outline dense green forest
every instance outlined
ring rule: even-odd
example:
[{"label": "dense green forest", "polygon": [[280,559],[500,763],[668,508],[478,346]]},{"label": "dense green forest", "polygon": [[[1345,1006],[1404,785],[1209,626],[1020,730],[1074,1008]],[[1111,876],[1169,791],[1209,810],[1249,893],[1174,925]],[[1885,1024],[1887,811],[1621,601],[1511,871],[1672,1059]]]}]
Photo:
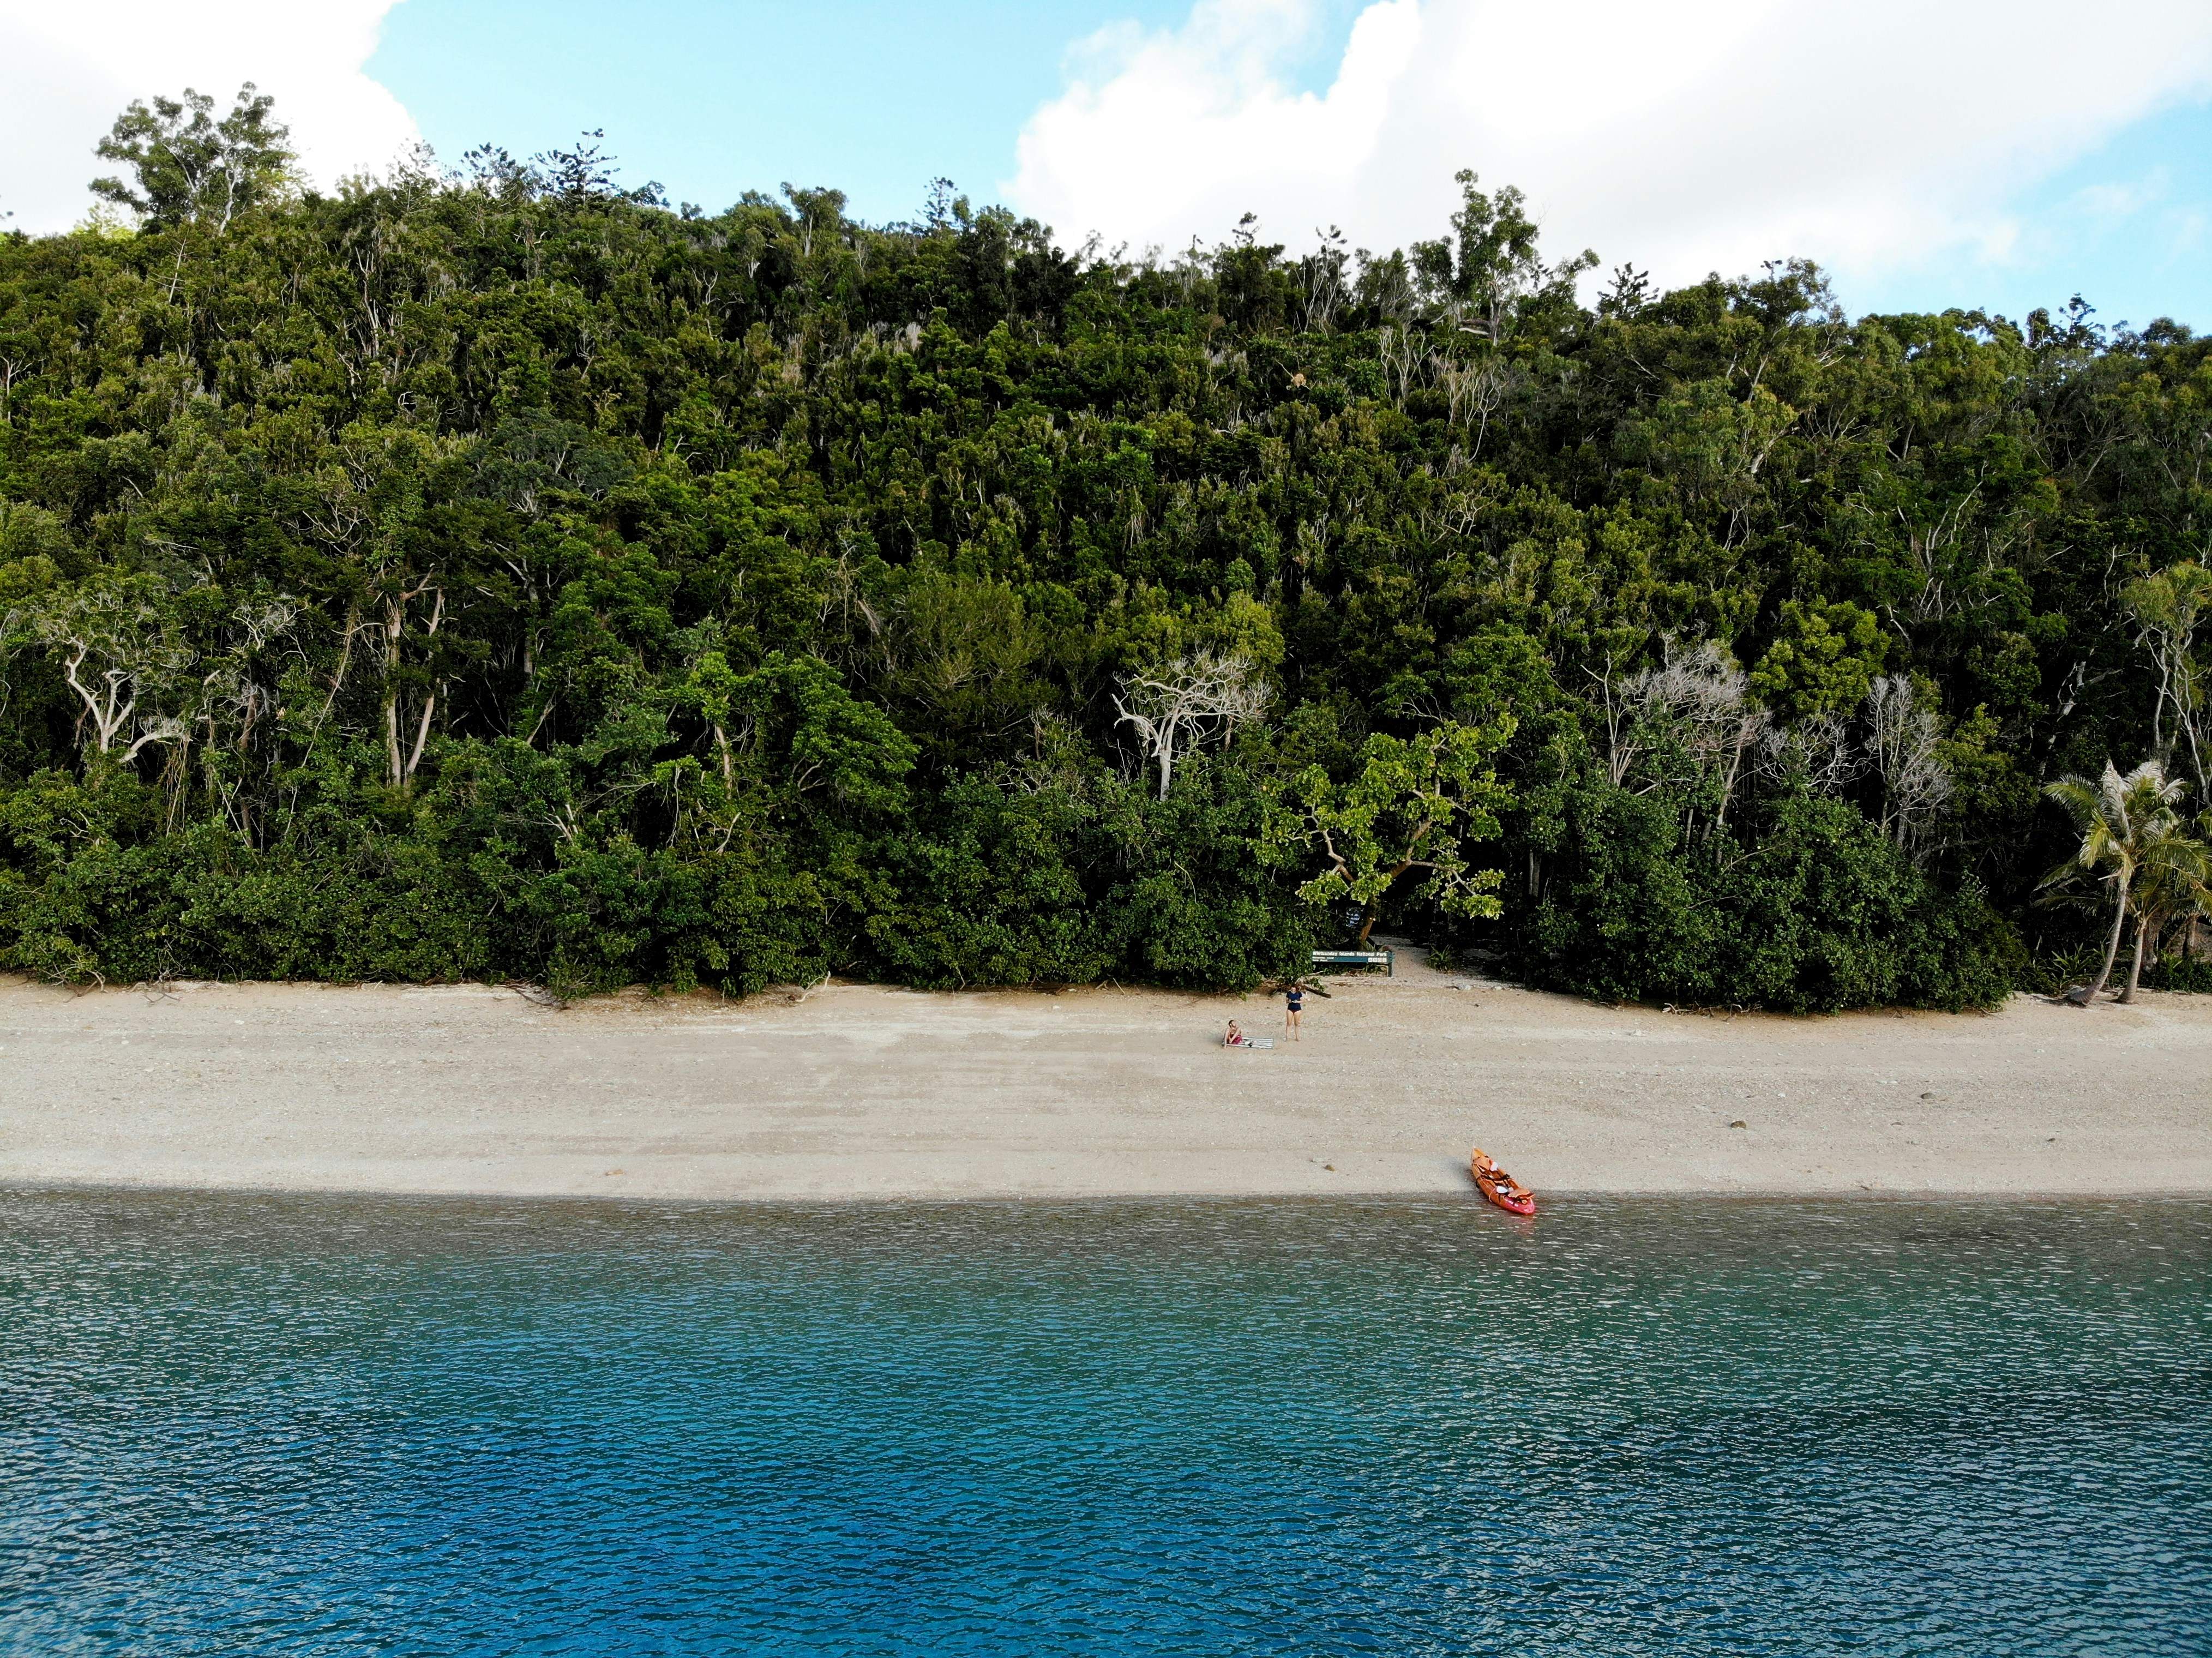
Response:
[{"label": "dense green forest", "polygon": [[1634,270],[1543,251],[1520,196],[1463,175],[1464,205],[1433,242],[1372,254],[1334,234],[1297,258],[1245,226],[1174,258],[1056,246],[1045,228],[937,189],[913,223],[856,223],[835,191],[786,188],[711,215],[621,185],[593,143],[524,163],[496,150],[320,193],[298,187],[267,100],[199,100],[133,106],[103,146],[106,207],[71,234],[0,238],[0,966],[76,981],[258,976],[758,987],[844,973],[929,986],[1101,981],[1243,987],[1298,972],[1313,946],[1376,923],[1540,986],[1709,1006],[1980,1005],[2143,943],[2153,982],[2191,978],[2190,824],[2207,784],[2212,345],[2172,323],[2107,330],[2089,312],[1845,317],[1806,264],[1659,293]]}]

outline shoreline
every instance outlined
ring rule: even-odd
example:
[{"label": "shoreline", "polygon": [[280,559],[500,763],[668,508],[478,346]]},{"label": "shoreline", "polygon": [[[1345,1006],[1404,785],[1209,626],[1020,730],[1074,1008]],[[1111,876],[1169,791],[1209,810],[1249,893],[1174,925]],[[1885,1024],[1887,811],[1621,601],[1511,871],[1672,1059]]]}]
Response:
[{"label": "shoreline", "polygon": [[[1480,1200],[1471,1184],[1455,1193],[1439,1188],[1212,1191],[830,1194],[809,1197],[744,1194],[715,1196],[454,1189],[428,1190],[333,1186],[218,1186],[88,1179],[21,1181],[0,1176],[0,1200],[52,1198],[113,1199],[197,1197],[248,1199],[319,1199],[446,1206],[519,1204],[574,1209],[805,1212],[819,1209],[1062,1208],[1369,1202],[1384,1205],[1426,1200],[1443,1203]],[[1540,1195],[1547,1206],[1571,1206],[1593,1200],[1662,1201],[1711,1205],[1960,1206],[2203,1204],[2212,1199],[2212,1187],[2175,1187],[2087,1193],[2045,1189],[1830,1189],[1546,1187]],[[1534,1217],[1501,1214],[1501,1224],[1544,1215],[1541,1206]]]},{"label": "shoreline", "polygon": [[[1279,1004],[1261,998],[1100,988],[930,993],[842,982],[746,1000],[623,994],[552,1010],[499,987],[201,984],[77,993],[0,978],[0,1188],[756,1202],[1468,1195],[1467,1148],[1480,1142],[1543,1196],[2171,1198],[2212,1193],[2212,998],[2149,993],[2136,1006],[2072,1010],[2021,996],[1988,1016],[1889,1011],[1801,1017],[1611,1008],[1429,968],[1406,951],[1396,980],[1340,980],[1310,1005],[1303,1042],[1283,1042]],[[1217,1042],[1228,1017],[1278,1040],[1273,1050],[1225,1052]]]}]

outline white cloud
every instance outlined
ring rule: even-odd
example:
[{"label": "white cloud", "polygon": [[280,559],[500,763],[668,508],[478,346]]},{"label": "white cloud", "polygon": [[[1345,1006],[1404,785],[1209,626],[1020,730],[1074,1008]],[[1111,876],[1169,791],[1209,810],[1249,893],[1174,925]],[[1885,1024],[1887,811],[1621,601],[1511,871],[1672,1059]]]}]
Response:
[{"label": "white cloud", "polygon": [[1281,75],[1291,44],[1316,22],[1315,0],[1199,0],[1182,28],[1148,34],[1123,27],[1085,44],[1063,94],[1036,111],[1021,135],[1007,199],[1076,240],[1092,229],[1135,247],[1218,240],[1248,208],[1270,239],[1310,246],[1315,227],[1334,222],[1378,250],[1443,233],[1461,166],[1528,191],[1555,257],[1593,246],[1608,265],[1630,259],[1671,282],[1750,270],[1769,258],[1808,254],[1843,270],[1878,270],[1949,247],[2000,256],[2018,234],[2007,199],[2160,105],[2212,96],[2212,6],[2201,0],[2106,0],[2089,39],[2074,0],[1374,0],[1358,15],[1333,83],[1321,94],[1291,90]]},{"label": "white cloud", "polygon": [[2171,192],[2171,176],[2167,168],[2159,166],[2140,179],[2109,182],[2084,187],[2075,192],[2068,205],[2087,216],[2109,222],[2128,218],[2166,199]]},{"label": "white cloud", "polygon": [[324,184],[359,167],[381,168],[418,137],[414,123],[396,99],[363,71],[393,0],[0,0],[0,210],[15,213],[8,228],[57,230],[81,220],[92,204],[88,181],[111,168],[92,149],[128,102],[196,86],[226,109],[240,82],[250,80],[274,97],[310,174]]}]

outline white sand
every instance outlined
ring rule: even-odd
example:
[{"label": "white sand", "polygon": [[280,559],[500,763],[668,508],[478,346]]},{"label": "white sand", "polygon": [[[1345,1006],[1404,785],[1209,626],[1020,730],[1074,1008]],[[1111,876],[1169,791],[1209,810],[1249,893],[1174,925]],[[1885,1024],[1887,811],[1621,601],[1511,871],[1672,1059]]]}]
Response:
[{"label": "white sand", "polygon": [[1717,1017],[1603,1006],[1431,972],[1413,961],[1398,980],[1351,981],[1310,1004],[1304,1041],[1248,1054],[1218,1046],[1227,1017],[1280,1039],[1280,1002],[1109,990],[931,994],[843,984],[744,1002],[623,996],[555,1011],[495,987],[204,986],[83,993],[0,979],[0,1183],[694,1198],[1464,1192],[1467,1150],[1478,1140],[1539,1191],[2081,1193],[2212,1192],[2212,999],[2148,995],[2138,1006],[2070,1010],[2020,997],[1995,1016]]}]

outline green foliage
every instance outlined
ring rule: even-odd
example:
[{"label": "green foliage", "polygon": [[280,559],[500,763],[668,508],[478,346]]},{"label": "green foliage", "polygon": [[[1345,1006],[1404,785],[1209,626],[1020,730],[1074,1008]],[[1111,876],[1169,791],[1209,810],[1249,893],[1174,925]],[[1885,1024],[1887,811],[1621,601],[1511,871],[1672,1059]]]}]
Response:
[{"label": "green foliage", "polygon": [[1883,663],[1887,645],[1875,615],[1850,602],[1802,602],[1792,599],[1783,604],[1781,631],[1750,676],[1751,687],[1765,702],[1800,720],[1848,713],[1863,704]]},{"label": "green foliage", "polygon": [[2200,799],[2212,794],[2212,697],[2208,697],[2207,672],[2198,646],[2198,634],[2212,630],[2212,570],[2189,558],[2131,583],[2123,591],[2122,599],[2157,674],[2158,693],[2152,721],[2152,749],[2161,756],[2173,749],[2182,750],[2193,774]]},{"label": "green foliage", "polygon": [[2047,873],[2039,890],[2046,897],[2061,897],[2085,881],[2106,888],[2112,918],[2104,955],[2090,994],[2101,993],[2112,975],[2126,922],[2133,915],[2140,933],[2169,914],[2197,912],[2204,904],[2205,846],[2178,810],[2186,784],[2167,776],[2159,762],[2148,760],[2124,776],[2109,762],[2096,781],[2072,774],[2047,785],[2045,793],[2071,819],[2079,839],[2066,859]]},{"label": "green foliage", "polygon": [[283,185],[295,155],[288,146],[289,131],[272,118],[273,100],[248,83],[242,87],[229,113],[216,120],[213,99],[187,88],[180,100],[161,97],[133,103],[95,149],[100,159],[126,164],[134,176],[131,182],[112,175],[94,180],[91,189],[104,200],[142,216],[148,228],[160,230],[186,223],[207,222],[223,229],[241,212],[272,197]]},{"label": "green foliage", "polygon": [[2144,975],[2144,982],[2154,988],[2197,994],[2212,993],[2212,956],[2199,954],[2185,957],[2178,953],[2161,961]]},{"label": "green foliage", "polygon": [[[1626,266],[1593,307],[1577,294],[1589,257],[1548,258],[1520,195],[1467,177],[1444,234],[1402,252],[1287,254],[1245,227],[1170,261],[1064,252],[1045,228],[939,188],[915,223],[860,224],[833,190],[750,196],[711,215],[623,185],[596,137],[527,162],[486,148],[444,178],[416,167],[325,195],[296,189],[274,110],[248,88],[226,117],[198,94],[132,106],[106,143],[102,200],[141,219],[138,234],[0,238],[0,965],[76,981],[178,974],[757,986],[846,971],[934,985],[1102,980],[1246,986],[1296,969],[1327,899],[1388,904],[1390,926],[1593,994],[1790,1006],[1992,1000],[2026,920],[2044,958],[2105,943],[2116,910],[2032,908],[2068,831],[2041,783],[2149,755],[2202,791],[2207,750],[2201,556],[2212,514],[2197,454],[2212,408],[2212,348],[2169,323],[2123,333],[2068,315],[1843,317],[1808,265],[1660,293]],[[1141,680],[1235,662],[1233,703],[1150,744],[1127,715]]]},{"label": "green foliage", "polygon": [[1482,727],[1447,721],[1407,740],[1376,732],[1362,745],[1353,774],[1340,784],[1318,765],[1310,765],[1290,780],[1269,809],[1261,846],[1267,862],[1296,866],[1321,859],[1327,866],[1298,886],[1298,898],[1312,907],[1354,904],[1366,913],[1359,937],[1368,937],[1385,895],[1403,875],[1421,872],[1414,894],[1449,917],[1496,917],[1503,910],[1493,893],[1504,878],[1498,870],[1471,870],[1462,852],[1463,842],[1495,839],[1501,832],[1497,812],[1511,801],[1511,790],[1498,782],[1493,759],[1516,729],[1510,714]]},{"label": "green foliage", "polygon": [[1302,971],[1312,944],[1308,921],[1291,896],[1250,857],[1263,804],[1249,775],[1233,768],[1194,762],[1167,801],[1121,780],[1055,780],[1033,791],[1009,790],[973,779],[951,786],[938,810],[895,853],[901,900],[870,922],[874,959],[892,976],[937,987],[1128,981],[1199,987],[1246,987]]},{"label": "green foliage", "polygon": [[1541,981],[1607,1000],[1661,1000],[1815,1011],[1882,1004],[1957,1009],[1990,1005],[2010,990],[2022,963],[2014,933],[1976,893],[1942,894],[1859,813],[1839,803],[1789,794],[1774,801],[1744,856],[1717,865],[1680,845],[1671,815],[1654,802],[1600,781],[1574,801],[1561,857],[1564,867],[1528,921]]}]

